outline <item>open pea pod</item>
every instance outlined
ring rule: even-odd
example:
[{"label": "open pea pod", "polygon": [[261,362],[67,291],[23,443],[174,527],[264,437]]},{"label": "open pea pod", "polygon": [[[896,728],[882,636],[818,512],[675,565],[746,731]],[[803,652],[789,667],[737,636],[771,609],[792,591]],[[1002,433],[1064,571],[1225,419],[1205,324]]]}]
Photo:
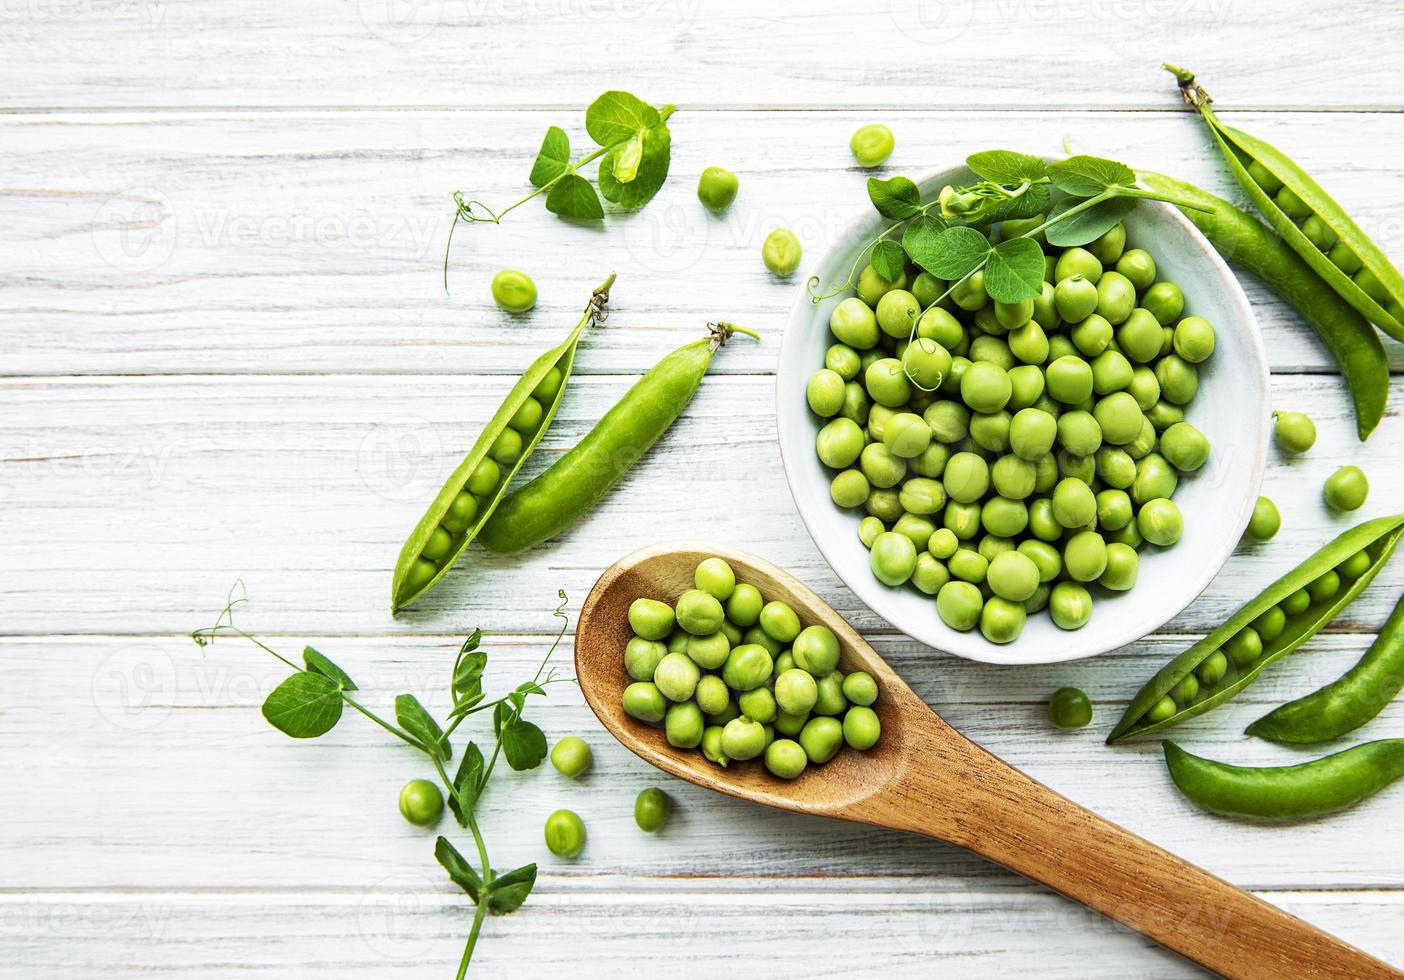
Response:
[{"label": "open pea pod", "polygon": [[[1226,622],[1167,664],[1138,692],[1107,739],[1108,743],[1164,730],[1203,713],[1232,698],[1247,687],[1268,667],[1301,646],[1356,598],[1389,559],[1404,532],[1403,514],[1368,521],[1345,531],[1238,610]],[[1269,620],[1274,628],[1270,638],[1263,638],[1258,629],[1266,630]],[[1354,558],[1358,553],[1366,556],[1362,565]]]},{"label": "open pea pod", "polygon": [[[1404,341],[1404,277],[1348,214],[1299,165],[1269,143],[1223,124],[1212,108],[1212,97],[1195,81],[1193,73],[1168,65],[1164,66],[1177,77],[1185,101],[1203,118],[1237,182],[1273,227],[1318,275],[1354,308],[1391,337]],[[1293,194],[1310,212],[1302,221],[1315,217],[1330,231],[1331,246],[1324,250],[1308,236],[1263,185],[1263,180]],[[1338,254],[1345,266],[1338,265],[1330,256]],[[1261,168],[1257,177],[1248,169],[1254,166]]]},{"label": "open pea pod", "polygon": [[455,469],[403,545],[394,569],[391,588],[392,612],[397,612],[432,590],[467,547],[502,500],[511,481],[546,432],[562,400],[581,335],[588,325],[602,318],[614,277],[613,273],[593,294],[580,321],[561,344],[539,356],[512,388],[467,455]]}]

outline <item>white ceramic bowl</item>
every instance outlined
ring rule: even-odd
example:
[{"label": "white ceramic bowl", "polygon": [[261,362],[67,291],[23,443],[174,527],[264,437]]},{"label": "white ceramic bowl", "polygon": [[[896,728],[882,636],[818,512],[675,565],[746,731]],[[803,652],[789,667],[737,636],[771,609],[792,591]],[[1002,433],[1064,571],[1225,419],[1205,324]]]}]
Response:
[{"label": "white ceramic bowl", "polygon": [[[964,633],[950,629],[938,618],[933,599],[909,587],[887,588],[871,574],[867,550],[857,536],[862,512],[839,509],[828,496],[832,475],[815,456],[815,437],[823,421],[807,409],[805,390],[809,376],[822,366],[826,348],[834,342],[826,327],[831,309],[848,293],[815,304],[801,285],[782,343],[777,378],[777,422],[782,459],[790,489],[805,525],[831,567],[855,594],[897,629],[926,645],[972,660],[1004,664],[1050,663],[1089,657],[1130,643],[1161,627],[1204,590],[1233,551],[1251,515],[1265,466],[1270,402],[1267,363],[1255,317],[1237,280],[1203,235],[1175,208],[1158,202],[1140,202],[1125,221],[1129,247],[1145,247],[1155,258],[1159,276],[1180,284],[1186,295],[1186,313],[1206,317],[1216,328],[1217,350],[1200,368],[1200,387],[1186,417],[1206,434],[1212,445],[1211,460],[1202,470],[1182,479],[1174,499],[1185,517],[1185,536],[1171,549],[1142,546],[1138,583],[1131,591],[1117,595],[1094,586],[1094,610],[1090,622],[1079,631],[1060,631],[1045,612],[1030,616],[1021,637],[1006,646],[990,643],[976,630]],[[825,287],[842,279],[863,245],[887,223],[871,210],[852,224],[811,270]],[[965,182],[973,176],[963,165],[934,173],[919,183],[925,201],[946,184]]]}]

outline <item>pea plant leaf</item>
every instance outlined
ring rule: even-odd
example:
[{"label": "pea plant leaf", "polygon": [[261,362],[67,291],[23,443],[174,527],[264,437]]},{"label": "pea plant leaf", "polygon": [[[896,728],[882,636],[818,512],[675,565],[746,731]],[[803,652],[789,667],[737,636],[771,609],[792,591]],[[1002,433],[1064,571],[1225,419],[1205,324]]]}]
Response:
[{"label": "pea plant leaf", "polygon": [[1041,293],[1045,263],[1041,246],[1031,238],[1018,237],[1000,243],[990,250],[989,259],[985,267],[985,289],[989,296],[999,302],[1014,303],[1038,297]]},{"label": "pea plant leaf", "polygon": [[451,880],[461,888],[476,904],[479,900],[482,889],[482,881],[478,874],[461,854],[446,838],[439,836],[436,840],[434,856],[447,872]]},{"label": "pea plant leaf", "polygon": [[934,276],[951,281],[962,279],[978,268],[990,250],[990,244],[984,235],[972,228],[963,225],[944,229],[935,239],[935,252],[929,264],[922,263]]},{"label": "pea plant leaf", "polygon": [[640,133],[639,139],[640,155],[628,180],[624,180],[620,168],[634,139],[630,140],[622,146],[611,149],[601,161],[599,173],[600,189],[606,199],[630,210],[641,208],[655,196],[667,178],[670,162],[670,133],[666,125],[660,123]]},{"label": "pea plant leaf", "polygon": [[586,220],[595,220],[602,219],[604,215],[603,209],[593,185],[578,174],[571,173],[566,175],[553,185],[547,195],[546,206],[548,210],[562,217]]},{"label": "pea plant leaf", "polygon": [[307,670],[322,675],[336,682],[340,690],[353,691],[357,690],[357,686],[345,671],[322,654],[310,646],[305,646],[303,653],[303,658]]},{"label": "pea plant leaf", "polygon": [[1051,193],[1047,185],[1040,184],[1032,186],[1019,196],[1000,200],[992,200],[987,208],[982,208],[971,224],[1008,220],[1022,220],[1040,215],[1047,211],[1051,202]]},{"label": "pea plant leaf", "polygon": [[[1049,244],[1061,247],[1084,245],[1094,240],[1112,228],[1134,208],[1137,199],[1122,197],[1108,199],[1070,217],[1049,225],[1044,234]],[[1063,199],[1054,206],[1050,219],[1055,218],[1080,203],[1077,199]]]},{"label": "pea plant leaf", "polygon": [[946,226],[944,222],[928,213],[910,222],[903,231],[902,246],[913,262],[934,275],[932,267],[941,253],[939,239]]},{"label": "pea plant leaf", "polygon": [[468,820],[474,811],[481,789],[485,762],[482,752],[475,743],[470,742],[465,749],[454,779],[455,794],[450,794],[449,805],[460,826],[467,826]]},{"label": "pea plant leaf", "polygon": [[410,694],[401,694],[396,697],[395,704],[396,720],[405,731],[422,743],[426,750],[444,760],[451,756],[451,746],[439,725],[416,697]]},{"label": "pea plant leaf", "polygon": [[1048,165],[1037,157],[1014,151],[998,149],[978,152],[967,157],[966,162],[970,169],[981,178],[1003,185],[1017,185],[1027,181],[1040,180],[1048,175]]},{"label": "pea plant leaf", "polygon": [[612,89],[602,94],[586,110],[586,129],[591,138],[600,146],[610,146],[632,138],[636,133],[653,128],[660,123],[660,115],[656,109],[629,93]]},{"label": "pea plant leaf", "polygon": [[536,880],[537,865],[533,863],[512,870],[494,877],[488,888],[489,911],[495,915],[505,915],[516,911],[524,902],[530,893]]},{"label": "pea plant leaf", "polygon": [[896,281],[902,276],[905,266],[906,254],[902,246],[896,241],[889,239],[882,239],[877,242],[872,250],[870,257],[870,263],[877,272],[884,278],[890,281]]},{"label": "pea plant leaf", "polygon": [[565,173],[570,164],[570,145],[568,135],[559,127],[553,125],[548,128],[528,179],[533,186],[540,187]]},{"label": "pea plant leaf", "polygon": [[1136,182],[1136,175],[1128,166],[1115,161],[1084,155],[1078,155],[1050,164],[1048,170],[1055,186],[1066,193],[1076,197],[1090,197],[1100,193],[1110,186],[1131,186]]},{"label": "pea plant leaf", "polygon": [[342,692],[336,680],[319,673],[308,670],[289,676],[270,693],[263,703],[262,715],[276,728],[292,738],[313,738],[321,736],[335,727],[343,712]]},{"label": "pea plant leaf", "polygon": [[877,211],[884,216],[896,220],[903,220],[914,216],[921,211],[919,190],[916,184],[906,177],[898,176],[885,180],[873,177],[868,178],[867,185],[869,197]]},{"label": "pea plant leaf", "polygon": [[[545,757],[547,748],[545,735],[538,726],[520,717],[520,703],[515,710],[504,703],[497,705],[494,719],[505,758],[512,769],[518,771],[536,768]],[[508,698],[521,700],[525,696],[514,693]]]}]

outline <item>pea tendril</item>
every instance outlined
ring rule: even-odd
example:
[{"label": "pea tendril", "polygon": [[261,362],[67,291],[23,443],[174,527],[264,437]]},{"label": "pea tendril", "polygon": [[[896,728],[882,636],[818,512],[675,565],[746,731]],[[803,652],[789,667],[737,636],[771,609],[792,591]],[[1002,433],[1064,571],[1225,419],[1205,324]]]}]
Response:
[{"label": "pea tendril", "polygon": [[[484,633],[476,628],[460,647],[453,667],[450,690],[453,706],[444,729],[412,694],[400,694],[395,700],[395,724],[379,716],[346,693],[358,689],[348,674],[312,647],[305,647],[301,666],[234,624],[234,609],[248,601],[241,581],[236,583],[214,624],[192,632],[192,639],[203,648],[224,635],[244,638],[295,671],[264,700],[263,715],[274,727],[297,739],[324,735],[336,725],[347,705],[402,741],[426,755],[443,786],[456,821],[470,833],[479,865],[475,869],[445,837],[437,837],[434,856],[474,903],[474,914],[457,973],[458,980],[465,978],[486,916],[509,914],[521,906],[534,886],[537,870],[534,862],[506,872],[494,871],[476,816],[477,806],[501,757],[516,771],[538,767],[546,754],[546,737],[539,727],[523,717],[529,695],[545,695],[548,685],[574,682],[573,678],[558,676],[550,661],[569,627],[566,592],[560,589],[554,615],[561,624],[531,679],[496,699],[485,700],[481,682],[488,655],[478,648]],[[487,759],[471,740],[463,749],[456,774],[451,776],[446,764],[455,754],[449,738],[466,718],[488,709],[492,710],[494,743]]]}]

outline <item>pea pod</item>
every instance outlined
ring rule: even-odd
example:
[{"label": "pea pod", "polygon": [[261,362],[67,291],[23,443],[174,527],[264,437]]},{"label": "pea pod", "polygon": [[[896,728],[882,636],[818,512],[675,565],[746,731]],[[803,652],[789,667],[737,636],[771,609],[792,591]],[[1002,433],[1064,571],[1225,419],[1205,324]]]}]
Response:
[{"label": "pea pod", "polygon": [[674,350],[642,376],[575,447],[526,485],[510,495],[484,525],[479,538],[490,551],[507,554],[525,550],[560,533],[592,508],[670,426],[695,395],[717,349],[736,331],[758,338],[752,331],[727,323],[709,324],[709,336]]},{"label": "pea pod", "polygon": [[[1239,185],[1280,235],[1345,301],[1395,339],[1404,340],[1404,277],[1347,213],[1301,167],[1272,145],[1222,123],[1211,107],[1212,97],[1194,81],[1194,73],[1168,65],[1164,66],[1177,77],[1185,101],[1202,117]],[[1265,181],[1279,197],[1285,193],[1302,214],[1302,225],[1315,217],[1328,234],[1326,248],[1313,241],[1264,187]],[[1350,254],[1341,253],[1344,270],[1326,252],[1339,242]]]},{"label": "pea pod", "polygon": [[1381,791],[1404,774],[1404,739],[1387,739],[1363,744],[1323,758],[1291,766],[1273,767],[1246,767],[1234,766],[1195,756],[1168,740],[1163,745],[1170,776],[1182,793],[1196,804],[1215,813],[1266,820],[1301,820],[1323,815],[1349,807]]},{"label": "pea pod", "polygon": [[1337,680],[1302,698],[1281,706],[1248,726],[1247,734],[1284,744],[1314,744],[1338,738],[1367,723],[1389,704],[1404,686],[1404,599],[1400,600],[1374,642],[1357,664]]},{"label": "pea pod", "polygon": [[1140,171],[1138,180],[1153,190],[1198,203],[1213,210],[1207,213],[1186,208],[1181,210],[1227,260],[1258,277],[1301,315],[1329,350],[1340,369],[1353,401],[1359,437],[1363,442],[1383,417],[1389,390],[1389,366],[1382,342],[1365,319],[1312,271],[1300,257],[1260,221],[1229,202],[1182,181],[1156,173]]},{"label": "pea pod", "polygon": [[[1341,611],[1365,588],[1387,561],[1404,533],[1404,514],[1368,521],[1347,530],[1263,591],[1219,627],[1167,664],[1137,693],[1106,741],[1110,742],[1164,730],[1227,701],[1251,684],[1265,668],[1298,648]],[[1357,571],[1348,560],[1361,551],[1368,557],[1363,570]],[[1275,620],[1271,637],[1264,642],[1259,630],[1267,631],[1267,619]],[[1319,587],[1336,575],[1334,592]]]},{"label": "pea pod", "polygon": [[[392,612],[396,612],[423,596],[438,583],[483,527],[504,496],[510,482],[547,430],[562,400],[581,334],[588,325],[603,318],[613,274],[594,292],[578,324],[560,345],[540,355],[514,385],[468,454],[455,469],[403,545],[392,576]],[[492,458],[499,440],[518,443],[496,451],[503,464]]]}]

